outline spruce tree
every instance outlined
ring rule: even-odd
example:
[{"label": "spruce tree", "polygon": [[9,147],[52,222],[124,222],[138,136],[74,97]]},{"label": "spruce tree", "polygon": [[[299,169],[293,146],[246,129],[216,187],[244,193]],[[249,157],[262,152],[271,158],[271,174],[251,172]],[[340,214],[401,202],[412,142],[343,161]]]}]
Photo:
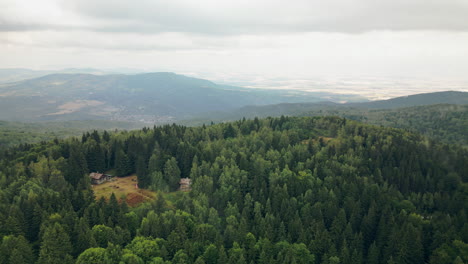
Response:
[{"label": "spruce tree", "polygon": [[72,247],[69,236],[65,231],[62,225],[58,223],[54,223],[54,224],[46,228],[43,234],[42,241],[39,254],[38,264],[49,264],[72,263],[72,259],[71,255],[72,251]]}]

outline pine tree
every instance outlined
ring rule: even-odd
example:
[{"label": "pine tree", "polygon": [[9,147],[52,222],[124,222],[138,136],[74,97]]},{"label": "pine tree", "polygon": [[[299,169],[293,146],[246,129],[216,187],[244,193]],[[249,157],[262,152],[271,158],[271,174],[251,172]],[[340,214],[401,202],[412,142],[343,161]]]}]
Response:
[{"label": "pine tree", "polygon": [[17,263],[21,263],[30,264],[34,263],[34,257],[32,249],[30,245],[26,239],[22,236],[13,236],[4,236],[1,243],[0,248],[0,263],[11,264]]},{"label": "pine tree", "polygon": [[199,257],[198,257],[194,263],[195,264],[206,264],[206,262],[205,262],[203,257],[201,256]]},{"label": "pine tree", "polygon": [[74,232],[76,235],[76,237],[74,245],[74,255],[77,256],[82,252],[89,248],[98,246],[92,234],[87,221],[85,218],[80,218],[80,220],[76,223]]},{"label": "pine tree", "polygon": [[217,264],[218,262],[219,255],[218,250],[214,244],[210,244],[207,248],[206,246],[205,252],[203,254],[203,258],[206,264]]},{"label": "pine tree", "polygon": [[171,157],[173,158],[167,160],[164,167],[164,178],[167,183],[168,183],[170,190],[174,191],[178,189],[179,188],[179,184],[181,172],[174,157]]},{"label": "pine tree", "polygon": [[228,258],[224,247],[222,244],[219,248],[218,253],[218,263],[226,263],[228,262]]},{"label": "pine tree", "polygon": [[379,250],[377,246],[375,240],[371,245],[368,251],[367,260],[366,264],[376,264],[380,263],[379,260]]},{"label": "pine tree", "polygon": [[40,249],[38,263],[41,264],[53,264],[68,263],[72,263],[72,259],[71,255],[72,251],[72,246],[68,235],[61,224],[56,223],[45,229],[43,234],[42,241]]},{"label": "pine tree", "polygon": [[120,214],[120,207],[116,198],[115,193],[112,193],[107,204],[106,209],[106,214],[111,220],[112,226],[116,224],[118,222]]},{"label": "pine tree", "polygon": [[140,188],[145,188],[149,187],[151,183],[151,179],[149,174],[148,173],[147,164],[143,156],[138,156],[136,163],[136,175],[137,173],[138,184]]},{"label": "pine tree", "polygon": [[129,175],[131,172],[130,160],[129,159],[127,155],[120,149],[121,150],[117,150],[115,157],[115,163],[114,161],[117,176],[121,177]]},{"label": "pine tree", "polygon": [[70,148],[70,156],[67,161],[66,173],[64,175],[65,179],[71,184],[76,187],[81,179],[88,173],[87,163],[85,158],[84,153],[78,143],[73,143]]}]

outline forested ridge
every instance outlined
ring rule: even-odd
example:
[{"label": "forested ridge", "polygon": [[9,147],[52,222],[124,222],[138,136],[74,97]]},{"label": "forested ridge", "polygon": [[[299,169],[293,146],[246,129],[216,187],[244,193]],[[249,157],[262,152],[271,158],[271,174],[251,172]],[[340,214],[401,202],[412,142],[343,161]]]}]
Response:
[{"label": "forested ridge", "polygon": [[[34,144],[24,144],[0,152],[0,263],[292,263],[468,263],[468,221],[466,211],[468,200],[468,151],[462,147],[442,144],[404,130],[372,126],[336,117],[281,117],[238,121],[230,123],[196,127],[168,125],[129,132],[86,133],[80,139],[72,138]],[[115,196],[95,201],[88,172],[114,170],[118,177],[137,173],[139,187],[159,191],[155,200],[132,208]],[[176,192],[180,177],[190,177],[193,183],[191,192]]]},{"label": "forested ridge", "polygon": [[[206,113],[198,117],[185,120],[174,120],[170,118],[158,118],[154,115],[151,122],[161,125],[175,122],[180,125],[191,126],[199,126],[210,123],[230,122],[245,118],[259,118],[287,116],[337,116],[370,124],[405,129],[448,144],[464,145],[468,148],[468,137],[467,133],[468,123],[468,93],[464,92],[436,92],[438,93],[420,94],[380,101],[357,103],[338,104],[330,102],[314,103],[288,103],[268,105],[253,105],[226,112],[221,111]],[[149,117],[137,116],[126,116],[133,122],[124,122],[104,120],[38,122],[27,123],[0,121],[0,149],[27,143],[34,143],[73,136],[77,136],[85,132],[93,130],[101,131],[105,130],[140,129],[147,124],[134,120],[141,120]]]},{"label": "forested ridge", "polygon": [[79,136],[85,132],[95,130],[102,131],[106,130],[127,129],[134,129],[143,127],[143,125],[136,123],[112,121],[100,120],[76,121],[49,122],[26,123],[2,121],[0,119],[0,149],[11,147],[26,143],[37,143],[43,141],[49,141],[58,138],[64,138],[72,136]]},{"label": "forested ridge", "polygon": [[[388,101],[380,101],[380,102],[353,104],[349,104],[353,106],[325,103],[282,104],[262,106],[251,106],[227,113],[213,113],[197,119],[188,120],[180,123],[191,125],[200,125],[212,121],[216,122],[232,120],[237,120],[243,117],[251,118],[258,117],[278,117],[282,115],[293,116],[337,116],[370,124],[404,129],[421,134],[444,143],[462,145],[468,145],[468,104],[440,104],[416,106],[397,108],[386,108],[374,109],[364,107],[370,104],[376,106],[380,103],[382,107],[389,106]],[[466,97],[462,92],[462,99]]]},{"label": "forested ridge", "polygon": [[391,109],[363,110],[351,109],[339,111],[320,111],[320,113],[303,113],[298,116],[316,115],[320,116],[329,115],[334,115],[375,125],[381,125],[389,127],[400,128],[424,135],[431,138],[444,143],[462,145],[468,146],[468,104],[462,105],[439,104],[435,105],[429,105],[404,108]]}]

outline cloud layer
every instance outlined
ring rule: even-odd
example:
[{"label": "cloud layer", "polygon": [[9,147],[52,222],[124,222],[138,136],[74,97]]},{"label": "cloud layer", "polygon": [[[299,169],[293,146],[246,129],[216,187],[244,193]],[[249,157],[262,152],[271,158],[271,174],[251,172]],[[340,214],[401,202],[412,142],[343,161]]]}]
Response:
[{"label": "cloud layer", "polygon": [[325,1],[307,0],[239,0],[235,1],[205,0],[176,0],[166,1],[144,0],[45,0],[41,1],[19,0],[0,0],[0,67],[52,68],[71,67],[99,67],[104,68],[125,67],[195,73],[209,78],[209,72],[214,76],[239,76],[254,75],[298,77],[331,76],[400,76],[437,77],[441,79],[464,78],[468,69],[468,0],[329,0]]},{"label": "cloud layer", "polygon": [[466,17],[468,13],[468,2],[463,0],[340,0],[294,0],[290,1],[274,0],[248,0],[228,1],[202,0],[198,1],[186,0],[157,1],[151,0],[138,0],[134,1],[122,0],[51,0],[43,1],[5,0],[0,5],[0,30],[5,31],[36,30],[57,30],[74,29],[110,32],[138,32],[145,33],[178,32],[204,34],[249,34],[299,32],[337,32],[356,33],[379,30],[439,30],[468,31],[468,25]]}]

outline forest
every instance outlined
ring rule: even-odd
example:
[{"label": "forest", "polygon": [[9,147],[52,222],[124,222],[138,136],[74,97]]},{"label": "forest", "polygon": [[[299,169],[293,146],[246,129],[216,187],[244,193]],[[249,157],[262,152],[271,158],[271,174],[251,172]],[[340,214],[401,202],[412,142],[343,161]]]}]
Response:
[{"label": "forest", "polygon": [[[444,104],[440,103],[429,105],[412,105],[408,107],[384,108],[390,106],[389,101],[396,100],[396,98],[384,101],[367,103],[351,104],[353,106],[323,103],[283,104],[260,106],[251,106],[226,113],[221,112],[208,114],[197,119],[193,119],[179,122],[180,124],[189,125],[202,125],[203,123],[233,121],[237,120],[243,117],[251,118],[260,117],[280,117],[281,115],[290,116],[337,116],[370,124],[389,127],[399,128],[422,134],[426,136],[448,144],[468,145],[468,136],[467,132],[468,124],[468,104]],[[367,107],[368,104],[375,104],[376,109]],[[466,97],[463,93],[460,97]],[[431,94],[435,97],[437,94]]]},{"label": "forest", "polygon": [[103,120],[88,120],[82,121],[77,120],[73,121],[25,123],[20,122],[0,121],[0,149],[16,146],[23,143],[37,143],[43,141],[50,141],[56,138],[62,139],[73,136],[79,136],[86,132],[95,130],[100,131],[108,130],[109,131],[119,129],[129,130],[133,129],[142,128],[142,124],[134,122],[123,122]]},{"label": "forest", "polygon": [[[338,117],[283,117],[246,119],[227,123],[189,127],[173,124],[132,131],[110,132],[88,132],[77,138],[58,139],[32,144],[23,143],[0,151],[0,264],[15,263],[78,263],[129,263],[199,264],[232,263],[292,263],[336,264],[367,263],[402,263],[459,264],[468,262],[468,150],[462,146],[445,144],[406,130],[370,125]],[[123,197],[95,198],[88,173],[112,171],[118,178],[136,173],[139,187],[157,191],[156,199],[131,208]],[[192,180],[192,191],[179,192],[179,179],[186,176]]]}]

